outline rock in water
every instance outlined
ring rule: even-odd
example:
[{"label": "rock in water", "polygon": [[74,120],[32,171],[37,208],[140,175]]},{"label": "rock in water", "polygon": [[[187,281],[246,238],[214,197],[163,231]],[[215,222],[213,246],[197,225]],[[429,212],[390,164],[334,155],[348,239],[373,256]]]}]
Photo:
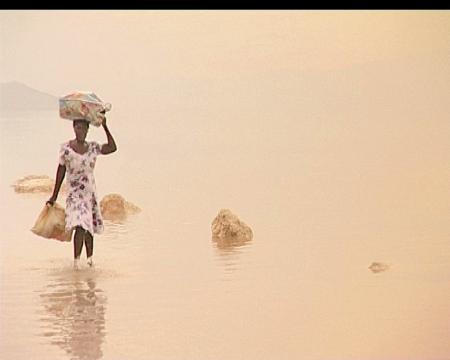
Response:
[{"label": "rock in water", "polygon": [[378,273],[383,272],[389,270],[390,266],[387,264],[379,262],[373,262],[369,267],[370,270],[374,273]]},{"label": "rock in water", "polygon": [[252,240],[253,233],[250,227],[248,226],[229,210],[227,209],[222,209],[218,214],[211,224],[212,236],[213,240],[217,242],[220,245],[224,245],[237,246],[242,245],[247,242]]},{"label": "rock in water", "polygon": [[[17,193],[52,193],[55,185],[55,180],[46,175],[30,175],[22,178],[18,180],[12,185]],[[62,192],[67,192],[67,187],[65,183],[63,183],[60,190]]]},{"label": "rock in water", "polygon": [[117,194],[109,194],[104,196],[100,203],[100,208],[102,216],[105,220],[124,220],[129,214],[133,214],[139,212],[140,208],[133,204],[125,200],[121,195]]}]

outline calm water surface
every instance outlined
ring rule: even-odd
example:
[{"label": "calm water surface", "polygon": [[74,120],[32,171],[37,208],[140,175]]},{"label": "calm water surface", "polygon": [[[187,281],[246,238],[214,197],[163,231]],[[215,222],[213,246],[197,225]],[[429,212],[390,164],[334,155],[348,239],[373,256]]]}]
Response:
[{"label": "calm water surface", "polygon": [[[227,134],[213,138],[213,127],[200,128],[197,135],[185,136],[183,125],[175,122],[172,129],[153,128],[161,137],[160,142],[145,133],[131,133],[123,123],[109,121],[119,146],[118,153],[98,160],[96,170],[97,186],[100,198],[109,193],[119,193],[143,210],[121,223],[107,222],[105,232],[95,237],[95,269],[72,270],[72,244],[38,238],[29,231],[49,195],[16,194],[10,185],[20,177],[33,174],[55,176],[58,144],[72,137],[71,124],[47,112],[2,115],[0,126],[1,213],[0,352],[10,359],[203,359],[232,360],[295,359],[450,359],[450,256],[448,202],[423,183],[393,177],[382,193],[382,181],[374,175],[383,171],[381,167],[357,172],[336,140],[319,154],[318,149],[294,139],[265,141],[245,137],[246,145]],[[254,240],[243,244],[218,244],[211,241],[210,225],[220,208],[229,208],[253,229]],[[390,263],[390,270],[375,275],[367,268],[374,260]],[[91,128],[88,138],[104,141],[102,129]],[[447,173],[434,166],[436,180]]]}]

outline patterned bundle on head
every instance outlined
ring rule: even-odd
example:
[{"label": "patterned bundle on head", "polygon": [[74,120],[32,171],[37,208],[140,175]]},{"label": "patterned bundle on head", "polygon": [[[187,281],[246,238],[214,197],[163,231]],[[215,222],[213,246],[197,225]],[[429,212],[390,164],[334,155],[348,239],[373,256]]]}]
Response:
[{"label": "patterned bundle on head", "polygon": [[59,98],[59,109],[61,118],[70,120],[85,119],[93,125],[99,127],[102,123],[106,112],[111,110],[111,103],[104,103],[97,95],[92,92],[84,91],[78,91]]}]

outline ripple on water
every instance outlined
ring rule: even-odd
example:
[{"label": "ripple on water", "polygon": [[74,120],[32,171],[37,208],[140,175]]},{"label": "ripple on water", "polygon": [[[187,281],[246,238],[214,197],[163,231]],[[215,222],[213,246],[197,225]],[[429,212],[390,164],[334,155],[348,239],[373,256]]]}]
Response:
[{"label": "ripple on water", "polygon": [[74,359],[100,359],[102,355],[102,345],[106,336],[105,316],[107,301],[107,296],[98,285],[98,279],[108,274],[108,272],[101,272],[90,269],[75,271],[70,268],[48,269],[48,282],[39,293],[41,305],[38,311],[40,326],[39,336],[51,344],[59,347]]},{"label": "ripple on water", "polygon": [[230,276],[240,269],[242,266],[243,258],[250,249],[252,245],[252,240],[243,240],[238,238],[234,238],[222,239],[213,238],[212,241],[213,242],[216,255],[215,257],[217,262],[223,267],[225,272],[225,277],[221,280],[227,281],[231,280]]}]

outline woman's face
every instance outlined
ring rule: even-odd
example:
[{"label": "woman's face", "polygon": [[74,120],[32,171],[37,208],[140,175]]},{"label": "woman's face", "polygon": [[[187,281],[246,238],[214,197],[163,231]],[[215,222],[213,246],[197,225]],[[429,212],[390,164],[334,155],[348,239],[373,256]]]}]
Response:
[{"label": "woman's face", "polygon": [[87,135],[88,129],[89,129],[87,121],[74,121],[73,126],[77,141],[85,141],[85,139]]}]

